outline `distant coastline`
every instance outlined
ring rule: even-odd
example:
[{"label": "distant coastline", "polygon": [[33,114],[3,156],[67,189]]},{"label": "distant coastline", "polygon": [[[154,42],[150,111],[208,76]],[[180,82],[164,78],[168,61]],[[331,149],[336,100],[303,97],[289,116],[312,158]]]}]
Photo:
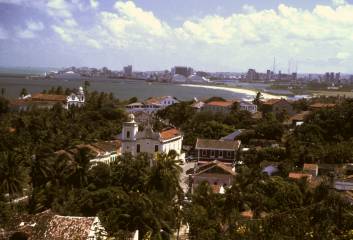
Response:
[{"label": "distant coastline", "polygon": [[235,87],[229,86],[223,85],[225,86],[206,85],[194,84],[179,84],[182,86],[189,87],[202,88],[218,90],[228,91],[230,92],[244,94],[253,97],[255,97],[258,91],[260,91],[265,99],[278,98],[287,98],[287,96],[282,95],[278,95],[266,93],[260,90],[250,89]]}]

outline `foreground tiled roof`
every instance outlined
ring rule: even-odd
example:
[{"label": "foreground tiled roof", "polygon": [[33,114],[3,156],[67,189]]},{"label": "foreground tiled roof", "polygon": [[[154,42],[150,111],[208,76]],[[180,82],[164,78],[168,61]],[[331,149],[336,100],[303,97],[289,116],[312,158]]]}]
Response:
[{"label": "foreground tiled roof", "polygon": [[48,224],[47,229],[45,233],[45,239],[53,239],[67,240],[71,239],[80,240],[87,240],[92,225],[94,221],[94,217],[77,217],[63,216],[55,215]]},{"label": "foreground tiled roof", "polygon": [[47,211],[33,215],[27,215],[29,214],[13,216],[9,223],[5,227],[2,235],[0,235],[0,240],[7,240],[13,233],[17,232],[21,232],[25,233],[29,236],[29,240],[73,240],[71,239],[80,240],[84,240],[88,239],[91,228],[95,220],[95,217],[78,217],[64,216],[56,215],[49,210]]},{"label": "foreground tiled roof", "polygon": [[210,139],[199,139],[198,137],[195,148],[198,149],[205,149],[224,150],[237,150],[239,147],[240,146],[240,142],[238,141],[229,141]]},{"label": "foreground tiled roof", "polygon": [[165,130],[160,132],[160,136],[163,141],[167,140],[177,137],[181,136],[181,134],[179,130],[175,128],[170,128],[172,129]]}]

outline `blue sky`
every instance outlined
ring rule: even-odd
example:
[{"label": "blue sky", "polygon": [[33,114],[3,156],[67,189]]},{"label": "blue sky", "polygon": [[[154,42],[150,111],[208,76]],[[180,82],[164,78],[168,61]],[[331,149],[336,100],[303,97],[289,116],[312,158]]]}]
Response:
[{"label": "blue sky", "polygon": [[255,68],[262,71],[272,67],[273,57],[277,58],[277,69],[287,72],[289,67],[292,71],[297,67],[300,72],[323,72],[328,71],[353,72],[353,2],[345,0],[253,0],[249,1],[239,0],[140,0],[132,1],[90,0],[0,0],[0,66],[64,67],[73,65],[78,66],[107,67],[117,70],[128,64],[132,64],[136,70],[154,70],[169,69],[174,65],[188,65],[200,70],[217,71],[244,71],[249,68]]}]

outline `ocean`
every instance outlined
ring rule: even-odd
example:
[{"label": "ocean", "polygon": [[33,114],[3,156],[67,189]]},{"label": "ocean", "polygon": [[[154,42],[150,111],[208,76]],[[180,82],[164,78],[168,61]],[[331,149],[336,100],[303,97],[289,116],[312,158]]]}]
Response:
[{"label": "ocean", "polygon": [[[204,99],[214,96],[218,96],[227,99],[244,99],[249,100],[254,98],[256,91],[242,89],[242,87],[249,88],[263,88],[266,86],[247,84],[243,87],[241,83],[236,83],[240,88],[234,85],[230,87],[223,85],[205,85],[183,84],[151,83],[141,80],[115,79],[89,79],[90,84],[89,91],[95,91],[113,93],[116,98],[123,99],[128,99],[132,97],[137,97],[140,101],[152,96],[174,96],[181,100],[192,100],[193,98]],[[84,80],[64,79],[46,79],[44,78],[32,79],[25,76],[34,74],[43,75],[44,69],[20,68],[0,68],[0,89],[5,88],[5,97],[14,99],[18,97],[22,88],[26,88],[27,92],[32,94],[41,92],[44,90],[48,90],[53,87],[61,86],[63,89],[68,88],[73,89],[83,85]],[[265,97],[269,98],[275,96],[267,94]]]}]

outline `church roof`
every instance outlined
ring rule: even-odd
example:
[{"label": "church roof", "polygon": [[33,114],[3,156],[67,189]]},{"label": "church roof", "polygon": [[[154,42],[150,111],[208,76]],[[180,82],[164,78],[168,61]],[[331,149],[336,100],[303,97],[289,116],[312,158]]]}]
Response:
[{"label": "church roof", "polygon": [[175,128],[170,128],[172,129],[168,129],[160,132],[160,136],[163,141],[167,140],[177,137],[181,136],[181,134],[179,130]]}]

